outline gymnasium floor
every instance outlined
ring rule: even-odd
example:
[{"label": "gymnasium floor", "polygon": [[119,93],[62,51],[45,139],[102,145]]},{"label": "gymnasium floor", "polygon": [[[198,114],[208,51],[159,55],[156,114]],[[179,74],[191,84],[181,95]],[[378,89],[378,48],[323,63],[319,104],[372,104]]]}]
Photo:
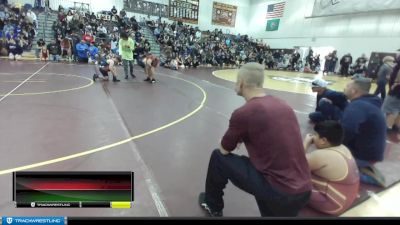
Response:
[{"label": "gymnasium floor", "polygon": [[[120,216],[205,216],[197,204],[198,193],[204,190],[205,177],[210,153],[219,146],[219,142],[227,127],[230,114],[244,103],[243,99],[235,94],[233,90],[234,71],[218,71],[213,73],[216,68],[201,68],[194,70],[186,70],[174,71],[161,68],[157,70],[158,82],[153,85],[143,82],[144,74],[140,67],[135,67],[136,80],[124,80],[122,68],[118,68],[121,83],[105,82],[92,82],[93,66],[83,65],[0,61],[0,152],[1,156],[0,173],[0,212],[5,215]],[[135,171],[135,200],[133,209],[16,209],[11,201],[12,195],[11,172],[18,170],[51,171]],[[286,100],[294,109],[298,117],[303,136],[311,130],[307,117],[308,113],[314,110],[315,96],[310,94],[308,83],[314,76],[288,72],[266,71],[268,93]],[[254,198],[229,184],[225,193],[225,216],[259,216],[259,212]],[[395,137],[389,136],[385,162],[376,165],[386,174],[387,184],[400,180],[400,174],[395,171],[400,171],[400,147]],[[340,78],[329,77],[335,89],[342,90],[347,80]],[[320,216],[310,210],[304,209],[300,216]],[[378,191],[375,187],[363,186],[362,195],[368,190]],[[242,148],[237,154],[246,154],[246,150]],[[29,76],[33,76],[21,85]]]}]

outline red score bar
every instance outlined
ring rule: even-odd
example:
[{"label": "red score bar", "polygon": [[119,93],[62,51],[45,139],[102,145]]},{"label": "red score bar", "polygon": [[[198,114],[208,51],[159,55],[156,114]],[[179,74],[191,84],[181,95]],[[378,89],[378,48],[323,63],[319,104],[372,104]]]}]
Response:
[{"label": "red score bar", "polygon": [[28,183],[18,183],[28,189],[35,190],[131,190],[131,183],[128,181],[115,182],[111,182],[107,180],[96,180],[98,181],[90,180],[86,180],[88,181],[82,180],[73,180],[69,181],[32,181]]}]

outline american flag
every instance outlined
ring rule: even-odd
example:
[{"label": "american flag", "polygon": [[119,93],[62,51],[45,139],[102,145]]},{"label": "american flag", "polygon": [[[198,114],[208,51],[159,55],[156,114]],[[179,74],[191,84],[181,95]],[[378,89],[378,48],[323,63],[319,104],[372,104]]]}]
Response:
[{"label": "american flag", "polygon": [[283,14],[285,6],[285,2],[280,2],[282,3],[277,3],[268,5],[267,14],[266,18],[278,18],[283,16]]}]

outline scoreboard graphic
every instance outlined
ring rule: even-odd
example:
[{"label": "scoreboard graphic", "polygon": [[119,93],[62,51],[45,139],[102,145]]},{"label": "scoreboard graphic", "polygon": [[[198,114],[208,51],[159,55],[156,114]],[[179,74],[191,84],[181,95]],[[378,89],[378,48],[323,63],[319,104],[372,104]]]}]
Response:
[{"label": "scoreboard graphic", "polygon": [[18,208],[131,208],[134,197],[134,176],[133,172],[15,172],[13,175],[13,200]]}]

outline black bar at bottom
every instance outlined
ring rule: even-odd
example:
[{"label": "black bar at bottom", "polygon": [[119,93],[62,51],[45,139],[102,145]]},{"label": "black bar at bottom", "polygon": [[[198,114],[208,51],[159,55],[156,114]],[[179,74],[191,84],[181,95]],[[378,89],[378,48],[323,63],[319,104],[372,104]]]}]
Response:
[{"label": "black bar at bottom", "polygon": [[111,203],[109,202],[82,202],[81,204],[82,208],[111,208]]},{"label": "black bar at bottom", "polygon": [[17,208],[79,208],[79,202],[17,202],[16,205]]}]

